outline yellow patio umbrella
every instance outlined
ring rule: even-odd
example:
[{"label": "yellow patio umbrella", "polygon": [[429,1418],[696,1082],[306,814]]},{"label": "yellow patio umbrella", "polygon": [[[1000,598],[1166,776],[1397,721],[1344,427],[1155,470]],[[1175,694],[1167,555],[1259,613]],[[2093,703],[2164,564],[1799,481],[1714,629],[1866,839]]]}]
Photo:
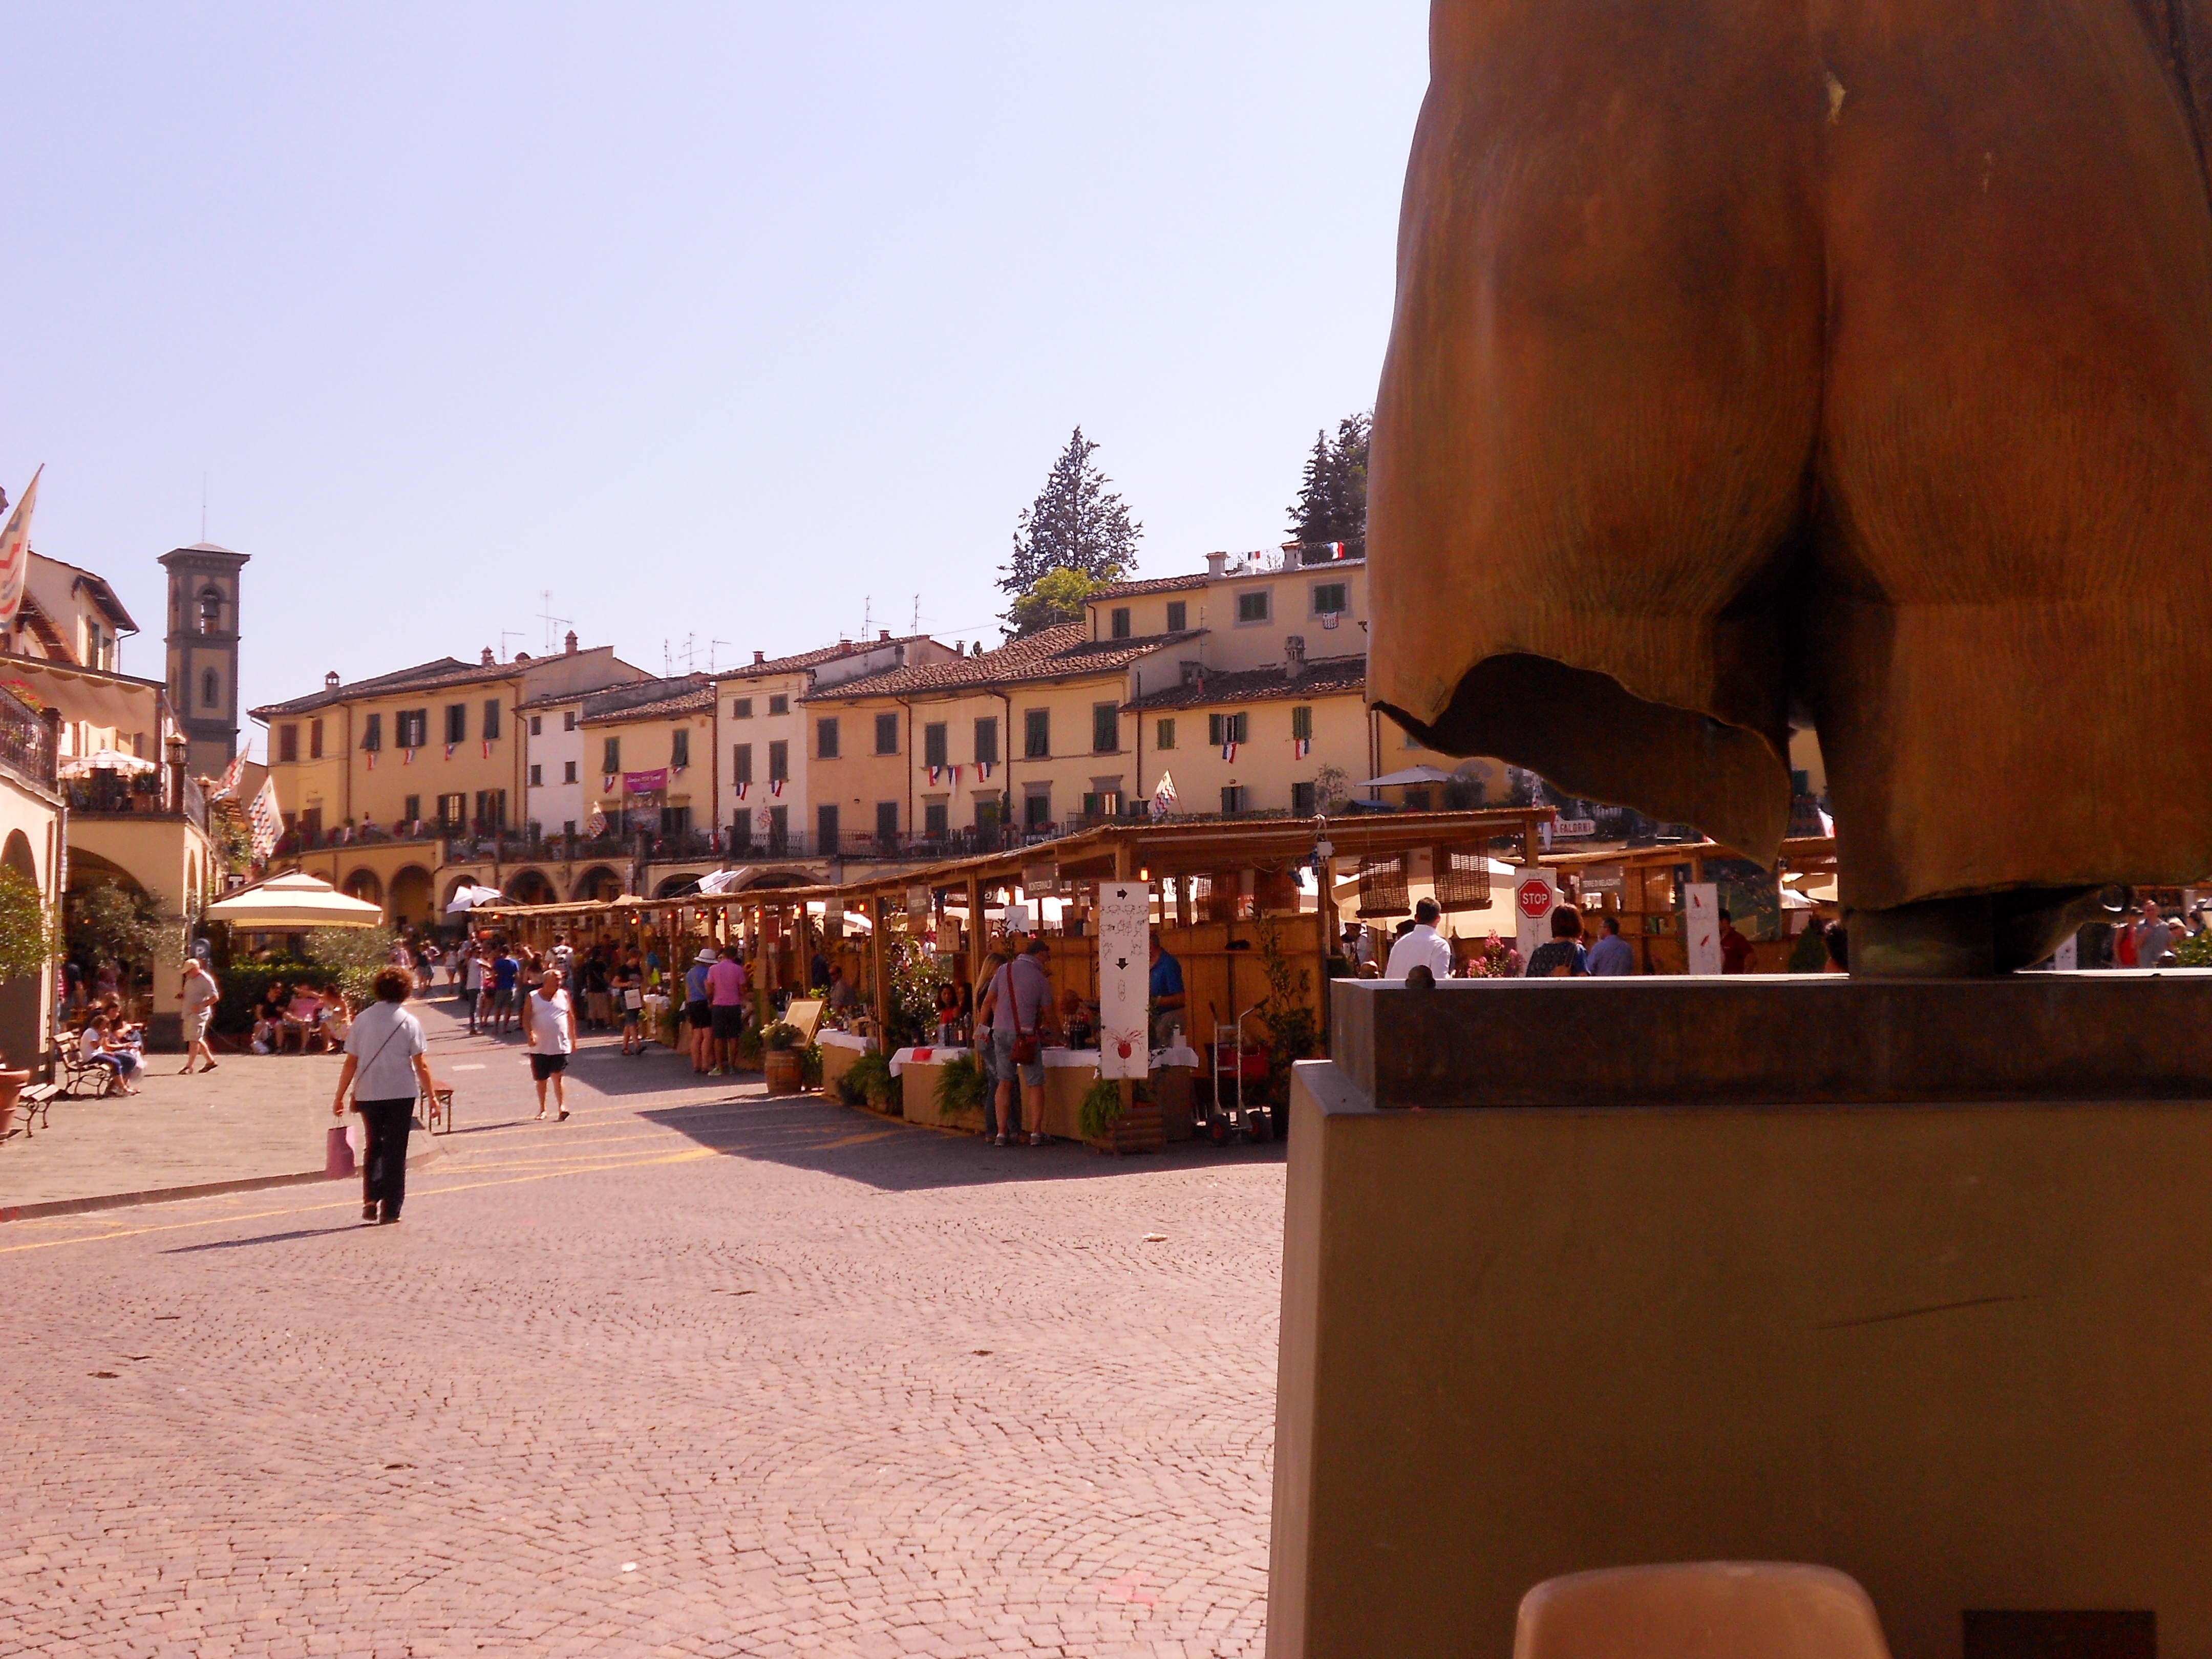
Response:
[{"label": "yellow patio umbrella", "polygon": [[224,921],[245,932],[300,931],[319,927],[369,927],[383,924],[382,907],[341,893],[328,884],[297,870],[276,877],[213,903],[204,912],[206,920]]}]

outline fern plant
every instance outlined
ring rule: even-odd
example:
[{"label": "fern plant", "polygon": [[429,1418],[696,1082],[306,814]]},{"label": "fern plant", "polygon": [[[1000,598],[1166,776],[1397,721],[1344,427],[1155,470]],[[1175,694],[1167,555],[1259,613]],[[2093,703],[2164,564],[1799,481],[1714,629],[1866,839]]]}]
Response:
[{"label": "fern plant", "polygon": [[971,1053],[955,1057],[939,1067],[934,1101],[940,1123],[964,1112],[981,1111],[990,1083],[980,1057]]},{"label": "fern plant", "polygon": [[870,1105],[887,1110],[896,1095],[898,1085],[890,1071],[888,1059],[879,1052],[872,1050],[862,1054],[836,1080],[836,1088],[841,1100],[849,1105]]},{"label": "fern plant", "polygon": [[1082,1099],[1079,1112],[1079,1129],[1085,1139],[1095,1141],[1103,1140],[1110,1135],[1122,1109],[1119,1081],[1101,1077],[1093,1083]]}]

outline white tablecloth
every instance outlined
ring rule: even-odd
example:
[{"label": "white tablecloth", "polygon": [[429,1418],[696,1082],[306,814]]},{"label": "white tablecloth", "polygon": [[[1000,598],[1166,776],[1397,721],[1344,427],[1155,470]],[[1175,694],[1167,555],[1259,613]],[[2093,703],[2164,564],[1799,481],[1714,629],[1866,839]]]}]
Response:
[{"label": "white tablecloth", "polygon": [[861,1053],[866,1052],[871,1046],[867,1039],[854,1034],[830,1029],[823,1029],[817,1032],[816,1042],[821,1046],[842,1048]]},{"label": "white tablecloth", "polygon": [[973,1052],[966,1047],[927,1046],[904,1048],[896,1052],[890,1061],[890,1072],[895,1077],[900,1076],[908,1063],[928,1065],[941,1064]]}]

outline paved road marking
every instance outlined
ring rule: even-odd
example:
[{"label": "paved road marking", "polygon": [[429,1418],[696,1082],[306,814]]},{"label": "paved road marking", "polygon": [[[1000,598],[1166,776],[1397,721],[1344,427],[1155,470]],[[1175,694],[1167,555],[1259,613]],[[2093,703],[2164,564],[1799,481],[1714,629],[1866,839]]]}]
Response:
[{"label": "paved road marking", "polygon": [[[319,1211],[358,1208],[359,1198],[350,1198],[338,1202],[209,1217],[196,1220],[112,1230],[68,1238],[0,1247],[0,1254],[13,1254],[225,1224],[313,1213]],[[710,1148],[694,1148],[659,1157],[564,1168],[492,1181],[472,1182],[453,1186],[416,1185],[411,1195],[442,1194],[524,1183],[603,1170],[696,1161],[722,1155]]]}]

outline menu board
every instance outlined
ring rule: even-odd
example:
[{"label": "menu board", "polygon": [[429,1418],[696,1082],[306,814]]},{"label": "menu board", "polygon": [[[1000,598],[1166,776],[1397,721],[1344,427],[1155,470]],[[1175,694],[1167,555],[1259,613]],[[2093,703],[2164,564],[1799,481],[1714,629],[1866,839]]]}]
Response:
[{"label": "menu board", "polygon": [[1151,895],[1149,884],[1139,881],[1102,881],[1098,884],[1097,927],[1099,945],[1100,1074],[1106,1079],[1139,1078],[1149,1075],[1149,952]]}]

